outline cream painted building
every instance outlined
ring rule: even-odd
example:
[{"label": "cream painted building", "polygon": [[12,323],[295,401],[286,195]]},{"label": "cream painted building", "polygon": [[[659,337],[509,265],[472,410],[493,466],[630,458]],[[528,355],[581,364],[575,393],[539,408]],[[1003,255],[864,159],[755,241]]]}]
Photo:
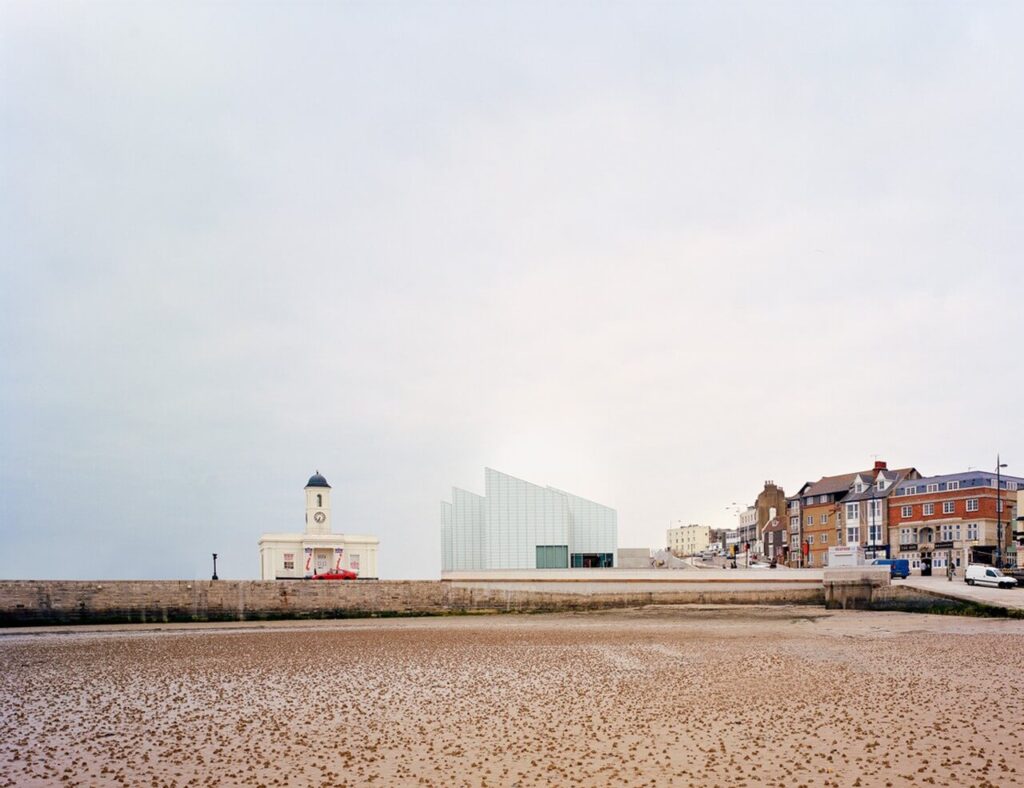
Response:
[{"label": "cream painted building", "polygon": [[708,549],[710,545],[710,527],[694,524],[672,527],[667,530],[667,546],[672,553],[678,556],[685,556],[692,555]]},{"label": "cream painted building", "polygon": [[259,541],[261,576],[262,580],[309,578],[316,574],[343,569],[352,570],[362,579],[377,578],[377,556],[379,540],[374,536],[331,533],[330,486],[325,478],[317,472],[309,480],[305,488],[306,510],[304,533],[265,533]]}]

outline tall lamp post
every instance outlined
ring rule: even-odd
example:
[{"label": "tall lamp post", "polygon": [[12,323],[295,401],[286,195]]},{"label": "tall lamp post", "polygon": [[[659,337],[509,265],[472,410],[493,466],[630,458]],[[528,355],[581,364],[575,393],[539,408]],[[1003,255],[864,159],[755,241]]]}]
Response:
[{"label": "tall lamp post", "polygon": [[217,553],[212,553],[213,559],[213,571],[212,580],[218,580],[217,569],[216,570]]},{"label": "tall lamp post", "polygon": [[996,466],[997,474],[997,506],[996,510],[997,532],[996,566],[1000,568],[1003,564],[1002,552],[1003,538],[1002,513],[1001,482],[1001,469],[1007,467],[1007,464],[1001,463],[999,454],[997,452],[997,462]]}]

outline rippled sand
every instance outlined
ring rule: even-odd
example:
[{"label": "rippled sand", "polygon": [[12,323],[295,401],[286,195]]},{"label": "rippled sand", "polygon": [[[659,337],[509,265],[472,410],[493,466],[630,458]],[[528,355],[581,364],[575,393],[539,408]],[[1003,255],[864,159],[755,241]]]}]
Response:
[{"label": "rippled sand", "polygon": [[0,785],[105,784],[150,785],[564,785],[995,785],[1024,785],[1024,622],[884,613],[827,613],[817,608],[653,608],[603,613],[334,622],[254,626],[197,626],[5,635],[0,638]]}]

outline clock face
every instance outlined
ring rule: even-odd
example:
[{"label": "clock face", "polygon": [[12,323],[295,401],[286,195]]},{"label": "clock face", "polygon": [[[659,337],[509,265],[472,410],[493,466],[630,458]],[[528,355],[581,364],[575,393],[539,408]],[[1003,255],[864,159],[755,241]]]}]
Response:
[{"label": "clock face", "polygon": [[316,512],[314,515],[314,520],[318,523],[322,523],[326,520],[326,515],[322,512]]}]

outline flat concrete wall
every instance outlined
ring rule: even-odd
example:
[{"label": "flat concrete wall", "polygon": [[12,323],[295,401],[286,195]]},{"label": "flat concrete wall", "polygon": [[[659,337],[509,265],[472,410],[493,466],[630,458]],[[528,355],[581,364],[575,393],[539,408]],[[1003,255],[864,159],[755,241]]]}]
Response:
[{"label": "flat concrete wall", "polygon": [[890,570],[888,566],[827,567],[823,573],[825,604],[828,609],[870,609],[874,596],[880,589],[890,587]]},{"label": "flat concrete wall", "polygon": [[641,606],[651,604],[822,604],[824,599],[821,585],[768,587],[721,584],[717,587],[683,585],[667,590],[646,590],[641,583],[624,590],[600,590],[582,594],[532,588],[493,588],[440,581],[216,581],[0,581],[0,626],[88,623],[168,622],[264,619],[431,615],[483,612],[547,612]]},{"label": "flat concrete wall", "polygon": [[873,610],[881,610],[990,617],[1024,618],[1024,610],[991,602],[981,602],[961,597],[941,594],[930,591],[903,585],[893,586],[880,587],[873,590],[870,602],[865,608]]}]

